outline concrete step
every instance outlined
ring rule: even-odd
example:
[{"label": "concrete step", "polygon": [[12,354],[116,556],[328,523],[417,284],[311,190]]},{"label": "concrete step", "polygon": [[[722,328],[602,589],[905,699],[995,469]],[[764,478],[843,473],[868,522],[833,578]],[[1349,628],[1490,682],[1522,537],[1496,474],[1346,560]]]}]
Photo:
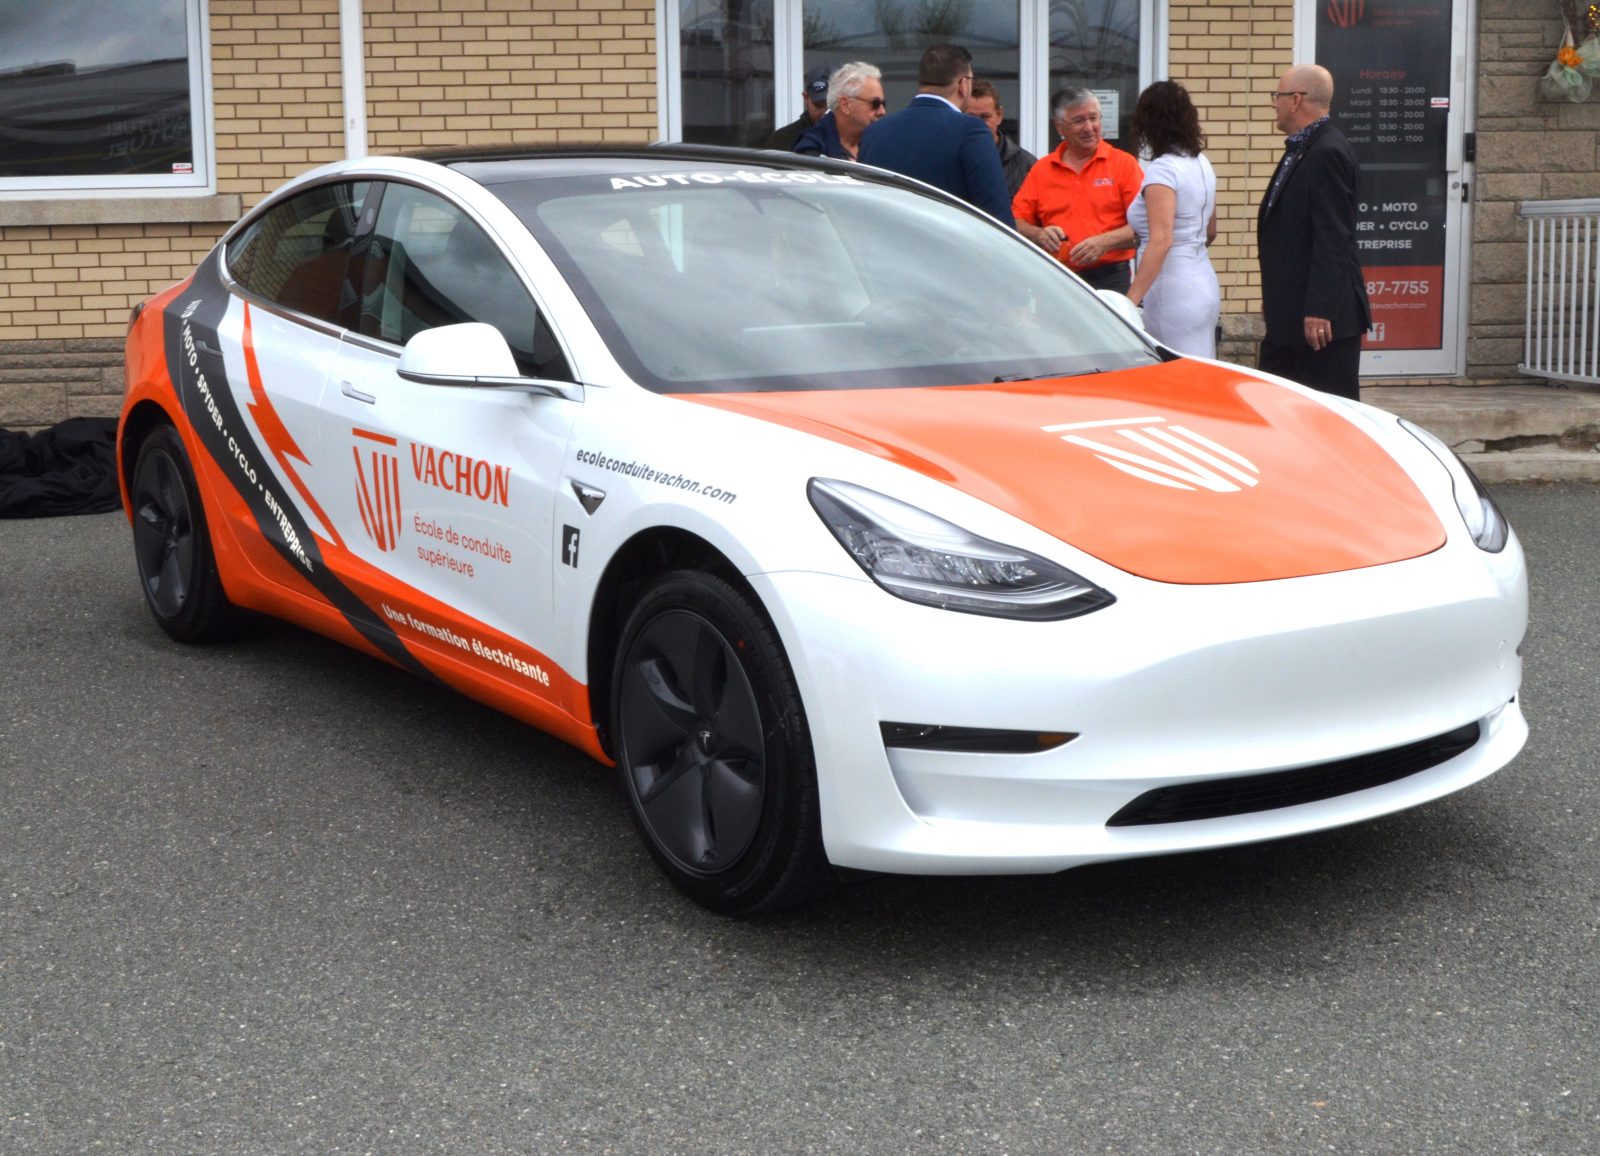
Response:
[{"label": "concrete step", "polygon": [[1567,481],[1600,482],[1600,392],[1538,385],[1497,386],[1364,386],[1362,400],[1415,422],[1448,443],[1484,481]]},{"label": "concrete step", "polygon": [[1484,483],[1509,482],[1600,482],[1600,454],[1594,451],[1524,450],[1459,455]]}]

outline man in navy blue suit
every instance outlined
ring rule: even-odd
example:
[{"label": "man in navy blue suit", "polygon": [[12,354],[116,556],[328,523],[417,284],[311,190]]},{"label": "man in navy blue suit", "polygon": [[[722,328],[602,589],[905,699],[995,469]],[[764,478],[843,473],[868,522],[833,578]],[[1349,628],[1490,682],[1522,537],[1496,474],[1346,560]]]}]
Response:
[{"label": "man in navy blue suit", "polygon": [[974,79],[971,54],[965,47],[939,43],[927,49],[920,62],[918,75],[919,91],[907,107],[872,124],[863,135],[857,158],[862,162],[901,173],[941,188],[986,212],[1008,226],[1014,225],[1009,190],[993,138],[984,122],[964,112]]}]

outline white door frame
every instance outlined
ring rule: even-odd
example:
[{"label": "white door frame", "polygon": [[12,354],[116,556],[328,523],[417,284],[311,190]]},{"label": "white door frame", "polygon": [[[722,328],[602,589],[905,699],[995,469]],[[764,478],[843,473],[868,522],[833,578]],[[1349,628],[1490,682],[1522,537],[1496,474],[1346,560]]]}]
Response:
[{"label": "white door frame", "polygon": [[347,159],[359,159],[368,156],[368,145],[364,65],[364,26],[362,0],[340,0],[339,15],[341,74],[344,123],[345,155]]}]

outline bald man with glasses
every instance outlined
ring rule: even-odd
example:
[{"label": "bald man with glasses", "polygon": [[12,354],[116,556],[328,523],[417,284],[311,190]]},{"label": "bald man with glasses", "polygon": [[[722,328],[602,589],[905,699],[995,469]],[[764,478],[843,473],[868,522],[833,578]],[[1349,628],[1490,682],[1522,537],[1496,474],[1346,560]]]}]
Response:
[{"label": "bald man with glasses", "polygon": [[1358,400],[1361,338],[1370,325],[1370,310],[1354,227],[1361,172],[1353,149],[1329,116],[1335,82],[1327,69],[1313,64],[1296,64],[1285,72],[1270,95],[1277,130],[1285,134],[1285,151],[1258,208],[1258,248],[1266,335],[1260,346],[1259,368],[1317,389]]}]

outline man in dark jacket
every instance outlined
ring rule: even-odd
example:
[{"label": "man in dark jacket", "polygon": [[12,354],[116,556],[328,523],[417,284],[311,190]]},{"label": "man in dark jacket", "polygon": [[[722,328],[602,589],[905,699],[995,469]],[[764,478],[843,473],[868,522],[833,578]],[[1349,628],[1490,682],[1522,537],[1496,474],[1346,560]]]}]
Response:
[{"label": "man in dark jacket", "polygon": [[1259,368],[1308,386],[1353,399],[1359,397],[1360,340],[1370,324],[1370,308],[1356,240],[1355,222],[1360,170],[1353,149],[1328,115],[1334,88],[1333,76],[1323,67],[1298,63],[1284,73],[1273,96],[1276,128],[1286,135],[1285,152],[1258,209],[1258,245],[1266,336],[1260,345]]},{"label": "man in dark jacket", "polygon": [[1007,226],[1013,225],[1011,200],[995,143],[984,123],[964,113],[974,79],[970,51],[958,45],[938,44],[926,50],[919,65],[919,92],[905,109],[884,117],[865,131],[858,154],[859,161],[904,174],[940,188],[983,210]]},{"label": "man in dark jacket", "polygon": [[767,140],[765,148],[791,152],[800,136],[823,116],[828,106],[828,81],[833,66],[825,63],[814,66],[804,74],[803,105],[801,115],[796,120],[775,130]]},{"label": "man in dark jacket", "polygon": [[1009,190],[1014,197],[1037,158],[1014,141],[1001,129],[1004,113],[996,87],[987,80],[979,79],[974,82],[966,110],[969,115],[975,116],[986,124],[995,140]]}]

